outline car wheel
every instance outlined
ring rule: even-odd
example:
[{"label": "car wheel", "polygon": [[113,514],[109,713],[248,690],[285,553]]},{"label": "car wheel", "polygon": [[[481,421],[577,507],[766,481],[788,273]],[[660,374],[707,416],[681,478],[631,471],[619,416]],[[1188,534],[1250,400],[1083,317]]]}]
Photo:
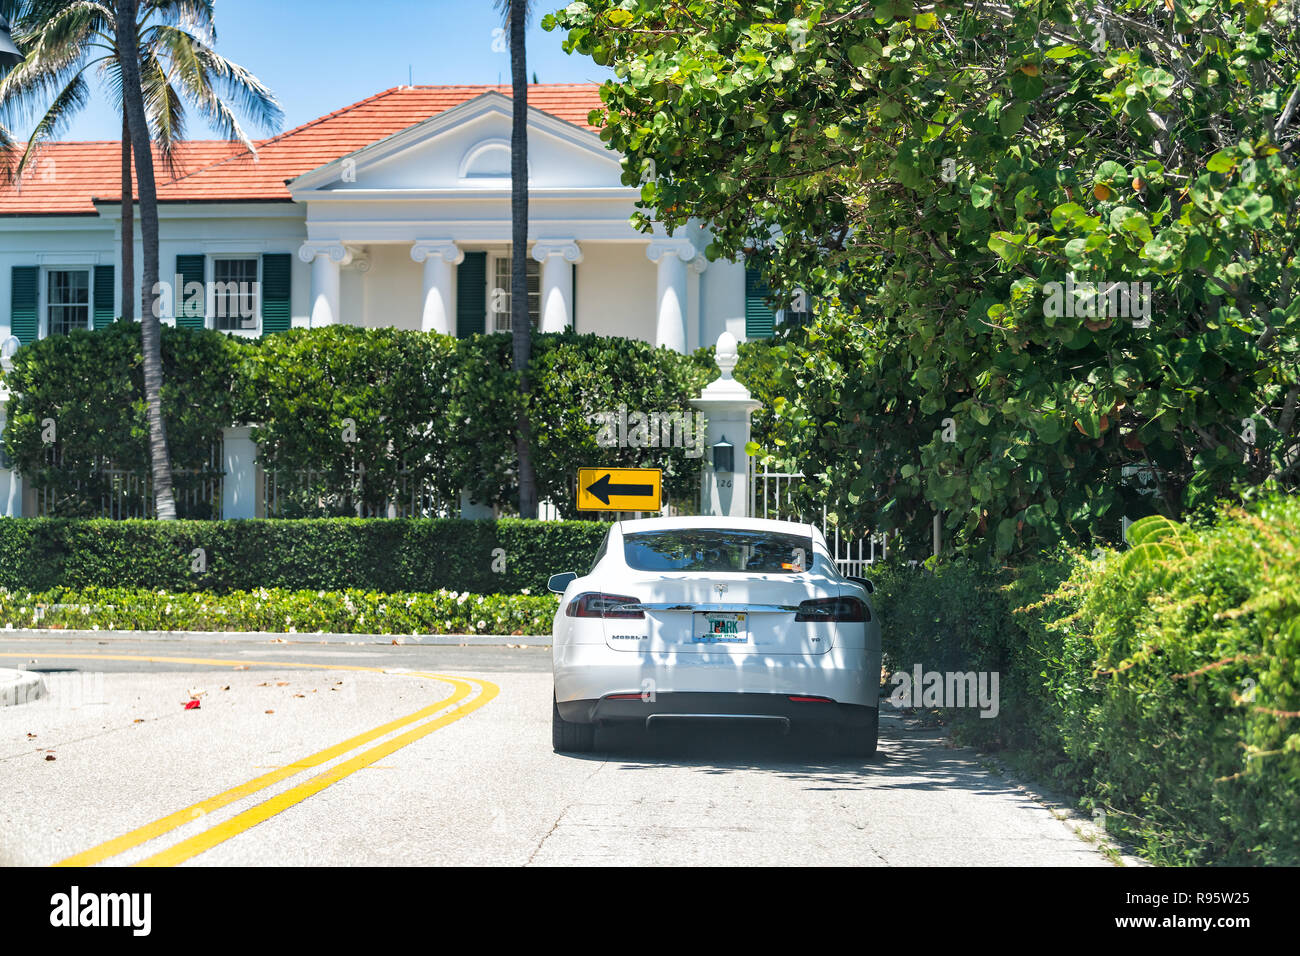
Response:
[{"label": "car wheel", "polygon": [[558,702],[553,696],[552,739],[554,752],[587,753],[594,749],[595,724],[571,722],[563,719],[558,708]]},{"label": "car wheel", "polygon": [[860,757],[872,757],[877,753],[879,722],[879,708],[873,708],[867,726],[860,728],[842,728],[838,731],[840,746],[840,752],[847,756]]}]

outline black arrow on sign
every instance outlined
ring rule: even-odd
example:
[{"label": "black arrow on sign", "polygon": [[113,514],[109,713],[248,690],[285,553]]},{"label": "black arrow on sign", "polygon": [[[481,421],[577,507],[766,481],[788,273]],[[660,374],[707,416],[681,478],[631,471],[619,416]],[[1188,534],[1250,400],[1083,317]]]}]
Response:
[{"label": "black arrow on sign", "polygon": [[654,488],[653,484],[610,484],[611,474],[606,474],[585,489],[604,504],[608,506],[610,495],[631,496],[642,496],[649,497],[653,496]]}]

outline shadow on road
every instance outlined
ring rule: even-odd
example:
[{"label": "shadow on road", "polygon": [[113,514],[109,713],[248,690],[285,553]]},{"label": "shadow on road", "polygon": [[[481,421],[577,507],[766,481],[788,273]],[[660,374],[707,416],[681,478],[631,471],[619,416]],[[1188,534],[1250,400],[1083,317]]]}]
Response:
[{"label": "shadow on road", "polygon": [[648,731],[633,727],[603,728],[597,733],[595,754],[571,755],[574,759],[617,762],[625,770],[652,769],[674,766],[710,774],[762,770],[804,781],[805,789],[823,791],[876,789],[937,791],[959,789],[982,794],[1015,793],[1020,788],[980,763],[972,751],[950,749],[943,730],[923,728],[916,722],[882,711],[878,753],[869,759],[837,755],[830,738],[816,732],[793,730],[789,735],[768,727],[700,722],[660,726]]}]

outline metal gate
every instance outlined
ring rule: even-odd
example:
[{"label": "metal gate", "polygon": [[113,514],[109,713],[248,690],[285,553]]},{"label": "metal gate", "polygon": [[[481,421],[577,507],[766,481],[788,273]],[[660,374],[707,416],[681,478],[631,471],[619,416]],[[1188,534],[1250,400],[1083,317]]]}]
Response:
[{"label": "metal gate", "polygon": [[828,526],[826,508],[822,508],[820,518],[810,517],[796,505],[792,492],[796,484],[805,477],[802,472],[757,471],[755,461],[750,459],[750,473],[752,477],[750,492],[749,515],[755,517],[800,521],[817,524],[822,529],[840,572],[848,576],[865,576],[866,569],[875,562],[886,558],[888,545],[885,534],[874,534],[863,538],[842,536],[838,528]]}]

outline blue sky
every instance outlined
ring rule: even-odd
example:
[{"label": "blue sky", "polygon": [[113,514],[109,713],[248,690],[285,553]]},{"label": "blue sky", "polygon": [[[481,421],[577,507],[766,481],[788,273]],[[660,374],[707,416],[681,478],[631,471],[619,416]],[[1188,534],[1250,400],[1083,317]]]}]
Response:
[{"label": "blue sky", "polygon": [[[500,15],[490,0],[266,0],[216,0],[217,50],[250,70],[273,90],[285,110],[285,130],[391,87],[408,83],[408,74],[415,84],[509,83],[509,53],[493,51],[493,29],[500,26]],[[585,56],[564,54],[561,33],[540,30],[541,14],[564,5],[562,0],[539,3],[528,37],[528,71],[542,82],[600,81],[611,74]],[[62,139],[119,139],[122,122],[98,88],[95,97]],[[196,115],[190,122],[189,137],[198,139],[212,135]]]}]

